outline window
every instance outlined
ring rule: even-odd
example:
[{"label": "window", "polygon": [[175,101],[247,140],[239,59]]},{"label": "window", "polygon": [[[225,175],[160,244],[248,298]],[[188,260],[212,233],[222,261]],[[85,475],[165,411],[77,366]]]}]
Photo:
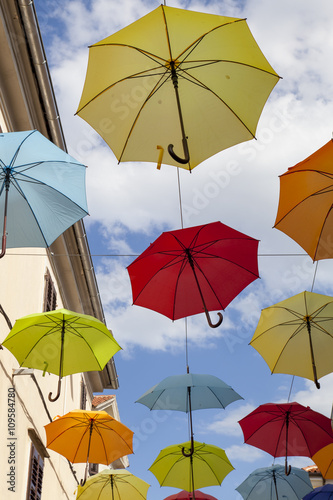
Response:
[{"label": "window", "polygon": [[56,309],[57,305],[57,295],[55,287],[50,274],[49,270],[47,268],[47,270],[44,277],[45,278],[44,293],[44,301],[43,312],[51,311]]},{"label": "window", "polygon": [[98,473],[99,471],[99,464],[95,463],[90,463],[89,466],[89,475],[92,476]]},{"label": "window", "polygon": [[34,444],[32,442],[31,447],[30,464],[28,480],[27,496],[27,500],[40,500],[42,492],[42,485],[44,465],[44,460],[37,450]]},{"label": "window", "polygon": [[84,381],[82,377],[81,382],[81,390],[80,405],[80,409],[84,410],[86,409],[87,393],[86,387]]}]

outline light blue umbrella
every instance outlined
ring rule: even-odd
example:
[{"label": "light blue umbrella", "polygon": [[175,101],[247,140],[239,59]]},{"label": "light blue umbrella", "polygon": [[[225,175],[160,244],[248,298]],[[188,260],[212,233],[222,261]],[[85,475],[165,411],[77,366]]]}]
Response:
[{"label": "light blue umbrella", "polygon": [[76,222],[84,217],[88,213],[85,188],[85,175],[86,167],[52,143],[36,130],[31,131],[0,133],[0,219],[3,223],[2,251],[0,258],[5,254],[6,248],[34,247],[49,247],[55,239]]},{"label": "light blue umbrella", "polygon": [[309,493],[303,497],[303,500],[333,500],[333,484],[328,483],[320,487],[315,488]]},{"label": "light blue umbrella", "polygon": [[187,373],[181,375],[169,376],[151,388],[136,401],[145,405],[152,410],[156,409],[165,410],[175,410],[185,412],[189,412],[193,410],[213,408],[224,408],[231,403],[235,401],[243,398],[228,385],[217,377],[206,374],[199,374]]},{"label": "light blue umbrella", "polygon": [[244,500],[300,500],[313,490],[308,473],[302,469],[292,467],[289,475],[285,475],[285,467],[281,465],[274,465],[270,467],[257,469],[250,474],[236,489],[242,496]]},{"label": "light blue umbrella", "polygon": [[182,375],[169,376],[151,388],[136,401],[145,405],[152,410],[157,409],[162,410],[175,410],[189,413],[190,429],[192,447],[189,454],[183,450],[184,457],[193,455],[193,435],[192,410],[214,408],[224,408],[232,402],[243,398],[228,385],[218,378],[212,375],[187,373]]}]

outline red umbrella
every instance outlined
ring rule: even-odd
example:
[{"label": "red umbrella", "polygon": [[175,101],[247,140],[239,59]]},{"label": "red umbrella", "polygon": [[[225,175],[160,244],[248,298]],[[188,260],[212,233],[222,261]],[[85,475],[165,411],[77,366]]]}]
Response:
[{"label": "red umbrella", "polygon": [[202,492],[199,490],[195,490],[194,492],[190,492],[183,490],[175,494],[169,496],[164,499],[165,500],[217,500],[216,498],[212,496]]},{"label": "red umbrella", "polygon": [[285,469],[287,475],[290,471],[290,465],[288,472],[287,463],[287,456],[306,456],[311,457],[320,449],[326,445],[333,442],[333,435],[330,419],[308,407],[305,407],[295,402],[278,404],[271,403],[265,404],[260,406],[241,420],[239,422],[244,435],[244,442],[266,451],[274,457],[280,457],[285,456]]},{"label": "red umbrella", "polygon": [[173,320],[204,312],[211,327],[219,326],[222,321],[222,314],[218,313],[220,318],[218,324],[212,325],[208,312],[225,308],[246,286],[259,277],[257,258],[258,241],[219,222],[177,230],[162,233],[127,269],[130,277],[133,297],[133,304],[148,308],[158,312]]}]

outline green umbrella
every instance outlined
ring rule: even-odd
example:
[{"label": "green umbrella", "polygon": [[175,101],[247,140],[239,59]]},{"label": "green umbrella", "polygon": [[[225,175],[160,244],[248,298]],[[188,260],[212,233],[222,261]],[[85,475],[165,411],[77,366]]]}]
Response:
[{"label": "green umbrella", "polygon": [[14,326],[2,344],[15,356],[21,366],[32,368],[59,375],[58,392],[54,399],[49,393],[49,401],[55,401],[59,397],[62,377],[71,374],[89,371],[101,371],[114,354],[121,348],[103,322],[91,316],[74,312],[64,309],[60,309],[49,312],[29,315],[19,319],[15,322]]},{"label": "green umbrella", "polygon": [[229,461],[224,450],[216,446],[194,441],[193,444],[193,453],[188,453],[192,447],[191,441],[170,446],[163,449],[149,469],[155,475],[161,486],[169,486],[183,489],[190,492],[203,487],[216,485],[220,485],[227,474],[231,472],[234,468]]}]

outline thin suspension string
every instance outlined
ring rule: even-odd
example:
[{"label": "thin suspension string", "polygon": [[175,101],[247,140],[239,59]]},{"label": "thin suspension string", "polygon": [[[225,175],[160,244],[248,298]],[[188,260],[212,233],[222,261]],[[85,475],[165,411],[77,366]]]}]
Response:
[{"label": "thin suspension string", "polygon": [[[177,169],[177,173],[178,189],[179,203],[180,215],[181,229],[184,229],[183,215],[182,204],[181,190],[180,181],[180,171],[179,173],[180,168],[178,166]],[[184,318],[185,322],[184,321],[185,329],[185,349],[186,365],[187,371],[189,371],[189,367],[188,346],[188,328],[187,317]]]},{"label": "thin suspension string", "polygon": [[[319,261],[316,261],[316,265],[315,267],[313,279],[311,288],[311,292],[313,292],[314,284],[315,284],[315,280],[317,275],[318,265]],[[292,391],[293,384],[294,382],[295,377],[293,374],[292,378],[291,385],[289,393],[287,402],[288,402],[289,404]],[[333,411],[333,403],[332,405],[332,410],[331,417],[332,419]]]},{"label": "thin suspension string", "polygon": [[182,203],[181,192],[180,180],[179,167],[177,167],[177,171],[178,189],[179,203],[180,213],[181,229],[183,229],[184,228],[183,217]]},{"label": "thin suspension string", "polygon": [[314,286],[317,273],[318,267],[318,260],[316,263],[314,274],[312,285],[311,290],[312,293],[313,291]]}]

